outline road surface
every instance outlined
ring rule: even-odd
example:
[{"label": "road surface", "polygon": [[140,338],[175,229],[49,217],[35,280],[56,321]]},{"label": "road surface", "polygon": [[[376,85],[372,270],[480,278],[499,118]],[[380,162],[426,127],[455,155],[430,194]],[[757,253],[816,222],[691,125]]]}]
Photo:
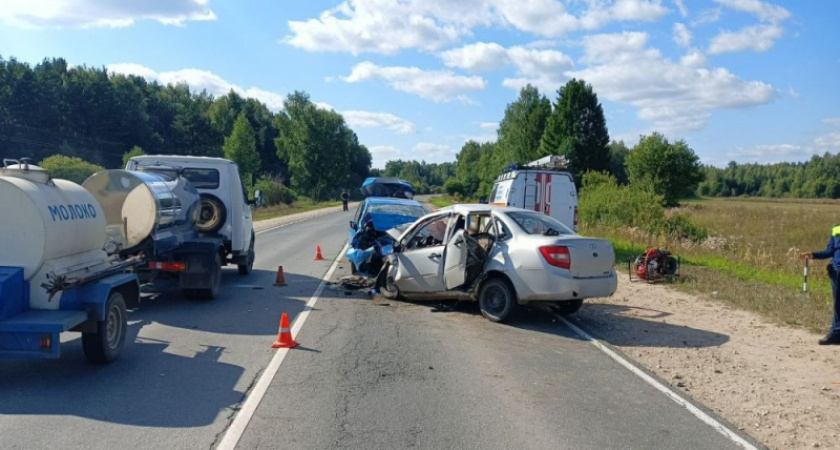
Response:
[{"label": "road surface", "polygon": [[[288,353],[239,439],[237,448],[331,449],[344,448],[371,449],[736,449],[737,445],[592,345],[550,314],[540,311],[524,311],[509,325],[492,324],[481,317],[475,305],[460,303],[452,310],[438,311],[432,303],[393,302],[328,285],[296,337],[302,346]],[[350,213],[339,212],[259,233],[254,274],[241,278],[234,269],[226,269],[219,298],[209,302],[190,301],[171,291],[148,295],[141,306],[129,314],[130,330],[124,355],[113,365],[97,366],[85,362],[78,335],[66,334],[59,361],[0,360],[0,449],[212,449],[219,445],[244,400],[269,364],[281,312],[288,312],[293,319],[302,311],[346,241]],[[288,287],[272,287],[278,265],[284,265]],[[332,282],[348,274],[349,264],[338,264]],[[314,261],[315,245],[321,245],[326,261]]]}]

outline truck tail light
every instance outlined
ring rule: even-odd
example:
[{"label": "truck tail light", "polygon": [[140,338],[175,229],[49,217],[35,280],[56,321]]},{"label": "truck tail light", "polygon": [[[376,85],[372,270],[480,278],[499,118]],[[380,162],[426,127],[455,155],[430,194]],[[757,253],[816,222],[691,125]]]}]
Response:
[{"label": "truck tail light", "polygon": [[579,218],[578,208],[579,207],[575,206],[574,211],[574,220],[573,224],[575,228],[576,229],[578,225],[578,216]]},{"label": "truck tail light", "polygon": [[39,345],[41,350],[50,350],[52,346],[52,339],[51,335],[47,334],[45,334],[41,336]]},{"label": "truck tail light", "polygon": [[571,268],[571,261],[569,249],[565,246],[558,246],[544,246],[539,248],[540,251],[545,260],[551,265],[557,267],[568,270]]},{"label": "truck tail light", "polygon": [[187,264],[184,262],[149,262],[149,269],[167,271],[182,272],[187,270]]}]

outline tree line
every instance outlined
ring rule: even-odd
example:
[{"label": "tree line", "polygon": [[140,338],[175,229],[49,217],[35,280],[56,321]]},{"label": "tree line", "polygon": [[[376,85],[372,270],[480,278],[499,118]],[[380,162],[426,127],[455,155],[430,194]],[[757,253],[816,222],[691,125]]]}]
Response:
[{"label": "tree line", "polygon": [[672,142],[658,133],[640,137],[639,143],[631,150],[621,141],[610,141],[603,110],[592,87],[583,80],[572,79],[557,91],[557,99],[552,103],[531,84],[524,87],[515,101],[507,105],[494,142],[467,141],[457,155],[455,177],[446,182],[444,189],[447,193],[468,198],[486,197],[490,193],[495,179],[507,167],[514,163],[525,164],[548,155],[567,156],[574,179],[580,188],[585,174],[590,172],[607,173],[614,178],[617,184],[632,184],[651,190],[662,198],[665,206],[675,205],[679,199],[693,194],[703,175],[698,157],[683,140]]},{"label": "tree line", "polygon": [[840,198],[840,155],[827,153],[821,156],[815,154],[809,161],[796,163],[754,164],[738,164],[731,161],[726,168],[707,166],[703,168],[705,179],[699,186],[697,191],[699,195],[724,197],[739,196],[812,198]]},{"label": "tree line", "polygon": [[[70,66],[62,58],[46,59],[34,66],[0,56],[0,153],[5,158],[30,157],[36,162],[58,154],[97,166],[112,168],[121,167],[126,152],[141,153],[227,157],[236,161],[247,180],[281,183],[304,195],[317,199],[336,197],[341,189],[360,185],[370,172],[372,156],[338,112],[317,108],[306,93],[294,92],[285,99],[283,111],[273,112],[258,100],[243,97],[233,91],[217,98],[204,91],[194,92],[186,84],[162,85],[139,76],[108,73],[105,68]],[[75,164],[77,160],[67,159],[62,164]]]}]

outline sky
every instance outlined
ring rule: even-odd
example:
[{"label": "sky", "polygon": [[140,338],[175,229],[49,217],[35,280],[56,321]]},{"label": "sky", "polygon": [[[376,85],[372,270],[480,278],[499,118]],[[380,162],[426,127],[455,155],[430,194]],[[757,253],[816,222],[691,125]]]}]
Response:
[{"label": "sky", "polygon": [[305,90],[320,107],[338,110],[373,154],[374,167],[383,167],[386,161],[399,158],[441,162],[452,161],[466,140],[493,141],[506,105],[516,99],[520,88],[529,82],[554,102],[559,88],[573,77],[591,83],[603,106],[611,139],[634,145],[640,136],[659,131],[671,140],[684,139],[705,163],[802,161],[816,154],[840,152],[840,2],[833,0],[784,1],[735,0],[209,0],[0,0],[0,55],[35,64],[45,58],[63,57],[71,64],[109,68],[111,72],[136,74],[163,83],[187,82],[192,88],[222,96],[231,90],[259,99],[278,112],[287,93]]}]

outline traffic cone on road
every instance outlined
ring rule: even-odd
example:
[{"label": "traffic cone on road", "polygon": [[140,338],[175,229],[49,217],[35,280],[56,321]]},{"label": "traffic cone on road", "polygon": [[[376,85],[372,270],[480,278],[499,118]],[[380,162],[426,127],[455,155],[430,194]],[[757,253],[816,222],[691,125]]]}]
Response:
[{"label": "traffic cone on road", "polygon": [[285,278],[284,275],[283,266],[278,266],[278,268],[276,276],[276,280],[274,283],[275,286],[286,286]]},{"label": "traffic cone on road", "polygon": [[324,260],[324,258],[323,258],[320,245],[319,245],[317,246],[316,247],[316,253],[315,260],[318,261]]},{"label": "traffic cone on road", "polygon": [[293,339],[289,324],[288,314],[284,312],[281,316],[280,325],[277,340],[272,346],[272,348],[294,348],[300,345]]}]

